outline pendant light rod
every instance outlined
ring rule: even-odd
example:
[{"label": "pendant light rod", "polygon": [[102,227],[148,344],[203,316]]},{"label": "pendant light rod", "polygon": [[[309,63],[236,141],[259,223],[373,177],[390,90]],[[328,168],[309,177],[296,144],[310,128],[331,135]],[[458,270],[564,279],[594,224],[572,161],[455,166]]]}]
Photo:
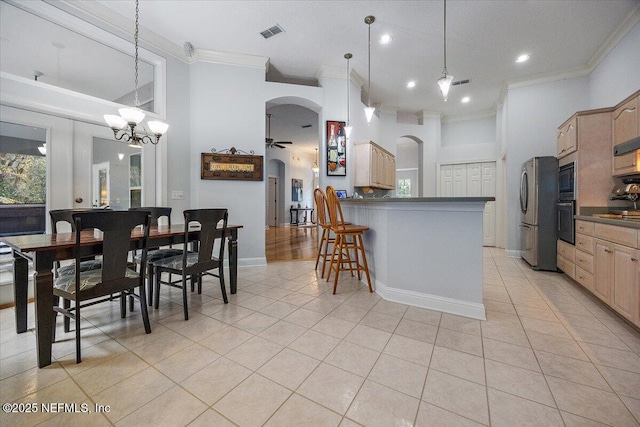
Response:
[{"label": "pendant light rod", "polygon": [[347,138],[349,138],[352,130],[352,127],[350,123],[350,64],[350,59],[354,56],[350,53],[345,53],[344,57],[347,61],[346,81],[347,89],[347,119],[345,129],[345,134]]},{"label": "pendant light rod", "polygon": [[446,0],[444,0],[444,34],[443,41],[444,47],[443,45],[444,57],[444,66],[443,73],[446,77],[447,72],[446,59]]},{"label": "pendant light rod", "polygon": [[446,0],[442,0],[444,1],[444,18],[443,35],[444,33],[443,41],[444,61],[443,74],[441,78],[437,82],[440,88],[441,92],[443,96],[443,100],[446,102],[448,98],[448,94],[451,84],[453,80],[453,76],[449,75],[448,74],[446,63]]},{"label": "pendant light rod", "polygon": [[372,118],[375,111],[375,107],[371,107],[370,97],[371,91],[371,25],[375,20],[375,16],[370,15],[365,17],[364,21],[368,26],[368,81],[367,102],[367,106],[364,110],[366,115],[367,123],[370,124]]},{"label": "pendant light rod", "polygon": [[139,2],[140,1],[136,0],[135,7],[135,26],[134,39],[135,55],[134,59],[135,67],[135,80],[134,103],[134,107],[139,107],[138,92],[138,50],[139,28]]}]

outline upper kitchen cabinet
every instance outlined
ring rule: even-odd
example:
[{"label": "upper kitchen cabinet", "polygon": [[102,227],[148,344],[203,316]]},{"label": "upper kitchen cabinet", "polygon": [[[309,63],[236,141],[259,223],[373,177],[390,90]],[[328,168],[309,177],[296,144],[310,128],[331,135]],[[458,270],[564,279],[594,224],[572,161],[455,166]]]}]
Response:
[{"label": "upper kitchen cabinet", "polygon": [[[613,114],[613,147],[623,144],[640,137],[640,114],[639,110],[640,104],[640,90],[625,100],[617,106]],[[636,147],[625,153],[613,157],[613,176],[622,176],[636,174],[640,173],[640,151]],[[640,145],[640,140],[637,144]]]},{"label": "upper kitchen cabinet", "polygon": [[359,187],[369,187],[389,190],[395,188],[395,177],[396,171],[395,160],[395,156],[373,142],[367,142],[354,145],[355,157],[355,175],[354,186]]},{"label": "upper kitchen cabinet", "polygon": [[557,155],[558,159],[576,151],[578,146],[577,129],[577,116],[575,115],[560,126],[557,135]]}]

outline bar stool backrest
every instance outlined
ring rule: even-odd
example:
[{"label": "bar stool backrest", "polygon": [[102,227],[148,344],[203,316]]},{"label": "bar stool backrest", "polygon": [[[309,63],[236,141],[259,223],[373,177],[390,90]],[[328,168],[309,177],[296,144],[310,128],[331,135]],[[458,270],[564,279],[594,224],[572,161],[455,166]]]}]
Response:
[{"label": "bar stool backrest", "polygon": [[326,228],[330,228],[331,224],[327,218],[327,204],[326,197],[323,190],[317,187],[314,191],[314,197],[316,205],[317,211],[317,217],[318,223],[321,227]]},{"label": "bar stool backrest", "polygon": [[345,223],[339,199],[335,190],[332,186],[326,186],[326,198],[329,215],[330,222],[332,228],[345,228]]}]

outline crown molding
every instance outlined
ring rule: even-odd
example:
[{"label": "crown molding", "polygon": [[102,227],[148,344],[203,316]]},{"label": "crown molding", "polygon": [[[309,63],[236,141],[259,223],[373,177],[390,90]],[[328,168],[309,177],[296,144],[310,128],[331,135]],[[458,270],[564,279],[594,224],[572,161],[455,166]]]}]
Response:
[{"label": "crown molding", "polygon": [[587,67],[580,67],[574,69],[561,72],[543,75],[539,77],[531,79],[511,81],[507,82],[506,85],[508,90],[557,81],[562,80],[586,76],[590,74],[591,70]]},{"label": "crown molding", "polygon": [[610,34],[602,45],[598,48],[587,62],[587,69],[588,67],[591,73],[599,64],[626,35],[640,20],[640,1],[635,7],[623,20],[614,31]]},{"label": "crown molding", "polygon": [[351,69],[350,77],[351,81],[355,83],[358,88],[358,89],[362,89],[365,83],[365,79],[360,76],[354,69]]},{"label": "crown molding", "polygon": [[477,120],[496,116],[496,109],[491,109],[489,110],[485,110],[476,112],[466,115],[451,117],[446,116],[442,118],[441,123],[445,124],[448,123],[462,122],[463,121]]},{"label": "crown molding", "polygon": [[321,66],[314,76],[319,81],[325,78],[330,78],[345,79],[346,70],[342,68],[330,66]]},{"label": "crown molding", "polygon": [[261,68],[267,71],[269,66],[269,57],[236,53],[220,52],[196,49],[193,56],[191,63],[196,62],[204,62],[243,66],[257,68]]}]

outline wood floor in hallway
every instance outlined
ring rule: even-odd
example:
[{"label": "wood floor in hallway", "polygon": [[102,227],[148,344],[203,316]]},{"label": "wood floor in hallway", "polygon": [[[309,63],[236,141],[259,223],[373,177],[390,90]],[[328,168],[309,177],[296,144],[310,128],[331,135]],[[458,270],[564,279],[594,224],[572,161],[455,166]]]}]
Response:
[{"label": "wood floor in hallway", "polygon": [[266,230],[266,257],[268,263],[272,262],[298,260],[315,260],[318,246],[316,226],[304,226],[300,227],[292,226],[285,226],[283,227],[271,227]]}]

